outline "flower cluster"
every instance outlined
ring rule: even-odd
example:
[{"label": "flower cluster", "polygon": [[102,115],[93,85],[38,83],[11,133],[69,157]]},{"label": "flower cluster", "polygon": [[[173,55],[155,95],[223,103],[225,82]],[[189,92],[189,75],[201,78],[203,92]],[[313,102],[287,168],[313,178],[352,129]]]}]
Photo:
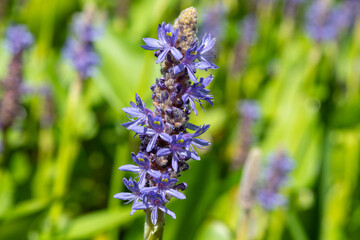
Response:
[{"label": "flower cluster", "polygon": [[197,114],[195,101],[202,107],[203,101],[213,104],[213,99],[206,88],[213,79],[213,75],[198,79],[195,75],[197,69],[205,70],[218,68],[215,64],[210,61],[207,55],[215,44],[215,39],[206,33],[199,44],[196,35],[197,13],[196,9],[191,7],[181,12],[174,25],[163,23],[158,26],[158,39],[144,38],[145,45],[141,48],[155,51],[156,63],[161,63],[161,72],[163,76],[157,79],[155,84],[151,86],[153,103],[155,107],[154,111],[147,108],[137,93],[135,97],[136,102],[131,102],[129,107],[122,109],[129,115],[130,121],[122,125],[137,134],[142,142],[138,154],[132,153],[132,159],[136,165],[130,164],[122,166],[118,170],[128,171],[138,174],[138,182],[131,178],[128,180],[124,178],[124,184],[131,193],[118,193],[113,197],[134,202],[132,208],[131,215],[137,210],[146,209],[151,212],[151,222],[156,225],[159,210],[175,218],[175,214],[164,206],[173,197],[180,199],[185,199],[185,195],[180,192],[186,189],[186,183],[177,183],[181,172],[189,169],[188,159],[201,160],[194,148],[202,148],[209,145],[209,141],[197,138],[209,129],[209,125],[197,126],[188,122],[191,111]]},{"label": "flower cluster", "polygon": [[24,25],[13,25],[15,26],[8,27],[6,31],[6,45],[8,50],[13,54],[17,54],[30,47],[33,43],[34,39],[33,40],[33,35],[29,32],[27,27]]},{"label": "flower cluster", "polygon": [[6,40],[5,40],[7,48],[12,55],[8,70],[8,73],[5,79],[2,83],[3,91],[2,98],[0,102],[0,128],[4,131],[10,127],[17,116],[20,105],[20,97],[22,92],[23,72],[22,74],[23,65],[22,56],[24,51],[31,46],[33,42],[33,38],[32,34],[28,31],[27,27],[23,25],[15,25],[7,28],[6,33]]},{"label": "flower cluster", "polygon": [[270,156],[268,163],[264,172],[263,181],[258,191],[258,200],[260,205],[269,210],[273,209],[286,203],[286,198],[279,193],[280,188],[287,182],[289,172],[294,168],[294,161],[283,151],[279,151],[274,155]]},{"label": "flower cluster", "polygon": [[[331,6],[325,2],[317,0],[310,7],[307,12],[307,21],[306,28],[312,38],[319,42],[334,40],[339,34],[343,30],[351,25],[354,20],[355,16],[358,12],[356,6],[354,2],[350,0],[336,6]],[[359,4],[356,5],[359,7]]]},{"label": "flower cluster", "polygon": [[101,34],[99,26],[94,25],[93,20],[93,13],[89,11],[85,11],[84,13],[79,13],[74,16],[72,22],[71,30],[72,34],[67,40],[65,46],[63,50],[64,56],[70,60],[74,67],[78,72],[81,79],[84,80],[92,76],[93,72],[95,68],[99,63],[99,57],[94,48],[94,43]]}]

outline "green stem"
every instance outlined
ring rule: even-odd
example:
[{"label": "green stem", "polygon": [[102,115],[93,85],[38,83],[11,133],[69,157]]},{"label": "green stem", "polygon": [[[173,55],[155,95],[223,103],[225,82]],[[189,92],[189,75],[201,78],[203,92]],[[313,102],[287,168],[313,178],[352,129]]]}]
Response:
[{"label": "green stem", "polygon": [[153,225],[151,221],[151,211],[149,210],[145,210],[146,214],[145,226],[144,235],[144,240],[162,240],[163,238],[163,234],[165,223],[165,213],[158,209],[158,217],[156,225]]},{"label": "green stem", "polygon": [[72,83],[67,101],[66,112],[62,123],[62,133],[59,145],[60,145],[58,155],[56,161],[56,176],[53,187],[53,196],[55,200],[50,209],[50,231],[58,231],[58,222],[64,210],[64,197],[67,191],[75,161],[80,147],[79,140],[80,137],[74,126],[76,112],[78,109],[80,103],[82,90],[82,83],[81,79],[78,79]]}]

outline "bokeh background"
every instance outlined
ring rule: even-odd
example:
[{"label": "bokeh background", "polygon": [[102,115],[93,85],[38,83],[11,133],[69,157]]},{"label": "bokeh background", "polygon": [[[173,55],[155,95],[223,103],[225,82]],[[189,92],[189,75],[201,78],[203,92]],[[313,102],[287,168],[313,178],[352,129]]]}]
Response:
[{"label": "bokeh background", "polygon": [[[360,134],[360,10],[358,1],[304,0],[226,0],[222,1],[188,0],[109,0],[105,1],[47,0],[0,0],[0,29],[2,45],[0,49],[0,80],[6,77],[11,56],[4,45],[4,36],[7,26],[16,23],[25,24],[34,36],[34,45],[24,54],[24,83],[28,90],[21,95],[21,108],[11,128],[1,136],[2,148],[0,171],[0,240],[41,239],[142,239],[145,213],[139,211],[130,217],[130,206],[112,197],[116,193],[126,190],[121,179],[133,175],[116,170],[121,165],[131,163],[130,152],[137,152],[140,140],[120,125],[128,120],[122,108],[127,107],[138,92],[149,108],[152,104],[150,87],[160,75],[153,53],[140,48],[143,37],[156,37],[157,25],[163,21],[172,23],[182,9],[193,6],[198,9],[199,34],[210,33],[218,39],[212,59],[220,68],[199,75],[215,74],[215,78],[210,87],[215,100],[213,107],[205,104],[205,112],[200,110],[198,116],[190,115],[193,124],[212,124],[204,138],[212,142],[211,146],[201,153],[201,161],[190,161],[190,168],[179,180],[187,183],[186,200],[173,199],[166,206],[177,214],[176,221],[166,216],[165,239],[302,239],[360,239],[360,190],[359,186]],[[286,203],[269,211],[254,201],[246,236],[239,236],[239,229],[244,217],[239,198],[244,163],[249,150],[255,147],[261,151],[261,163],[265,166],[271,154],[284,150],[295,163],[287,182],[279,191],[287,199]],[[91,78],[85,81],[81,95],[74,99],[71,94],[77,75],[69,60],[64,59],[63,48],[68,35],[73,14],[84,10],[88,4],[95,6],[98,17],[96,21],[103,31],[94,45],[101,61]],[[249,103],[253,107],[250,113],[244,110],[244,103]],[[45,87],[47,94],[40,94]]]}]

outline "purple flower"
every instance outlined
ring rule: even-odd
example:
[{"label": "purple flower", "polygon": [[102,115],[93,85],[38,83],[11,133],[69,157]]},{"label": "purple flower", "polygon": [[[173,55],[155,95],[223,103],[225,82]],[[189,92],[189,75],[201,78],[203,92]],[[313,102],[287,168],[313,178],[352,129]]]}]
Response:
[{"label": "purple flower", "polygon": [[147,50],[160,50],[161,52],[157,58],[156,64],[157,62],[157,64],[163,61],[167,55],[169,51],[170,51],[173,56],[176,60],[180,60],[183,56],[179,50],[175,48],[175,45],[178,37],[179,31],[179,29],[175,30],[173,28],[170,23],[166,24],[164,21],[161,25],[159,23],[158,30],[158,36],[159,40],[158,40],[151,38],[143,38],[143,41],[147,44],[145,45],[141,45],[141,47]]},{"label": "purple flower", "polygon": [[205,78],[200,78],[199,82],[192,85],[187,89],[181,99],[185,102],[189,101],[192,109],[196,115],[198,114],[195,106],[195,102],[198,102],[204,111],[201,100],[203,100],[213,105],[212,101],[213,97],[209,94],[210,90],[205,89],[206,85],[207,87],[213,79],[213,75],[211,75]]},{"label": "purple flower", "polygon": [[145,104],[144,103],[141,99],[137,93],[135,96],[136,101],[136,105],[135,103],[131,101],[130,104],[131,107],[128,107],[121,109],[126,113],[132,118],[137,118],[137,120],[134,120],[134,121],[122,124],[122,126],[127,127],[125,128],[130,129],[134,127],[134,126],[141,125],[145,124],[147,120],[147,117],[149,114],[152,115],[152,111],[146,108]]},{"label": "purple flower", "polygon": [[72,34],[73,35],[69,36],[63,49],[64,57],[70,60],[74,68],[79,72],[80,78],[84,80],[92,76],[97,65],[99,65],[100,59],[94,48],[94,42],[99,35],[100,37],[100,32],[94,25],[92,19],[87,16],[86,13],[78,13],[73,17],[72,21],[71,30]]},{"label": "purple flower", "polygon": [[17,54],[24,50],[25,49],[30,47],[33,43],[34,39],[33,40],[33,35],[29,32],[28,28],[24,25],[15,25],[7,28],[6,33],[6,44],[9,51],[13,54]]},{"label": "purple flower", "polygon": [[[128,181],[126,178],[123,178],[123,181],[125,185],[131,192],[132,193],[123,192],[115,194],[114,197],[115,198],[123,200],[129,200],[124,204],[127,204],[133,201],[134,201],[133,206],[137,203],[140,198],[142,198],[142,194],[140,189],[138,183],[130,177]],[[132,214],[137,210],[132,209],[130,215],[134,215]]]},{"label": "purple flower", "polygon": [[151,209],[151,220],[154,225],[156,224],[158,217],[158,209],[159,209],[163,212],[169,215],[174,219],[176,219],[176,217],[175,213],[165,207],[164,205],[166,202],[164,198],[161,194],[154,192],[150,192],[146,194],[146,198],[149,202],[140,202],[134,203],[132,209],[134,210]]},{"label": "purple flower", "polygon": [[171,136],[166,133],[162,132],[164,131],[164,124],[162,120],[161,115],[157,115],[155,118],[151,115],[149,113],[148,118],[149,125],[153,128],[152,129],[148,129],[147,128],[146,135],[152,136],[152,137],[148,145],[146,150],[149,152],[153,149],[159,136],[164,140],[168,142],[171,142],[172,139]]},{"label": "purple flower", "polygon": [[334,40],[343,29],[349,25],[350,16],[344,12],[342,7],[330,7],[321,1],[315,1],[310,7],[307,12],[306,18],[307,20],[306,28],[310,35],[318,42]]},{"label": "purple flower", "polygon": [[176,172],[178,169],[178,162],[183,159],[187,158],[191,158],[195,160],[200,160],[200,158],[197,154],[186,149],[188,147],[192,140],[193,139],[189,137],[187,138],[184,137],[183,133],[178,134],[180,135],[172,135],[172,140],[168,148],[163,148],[158,150],[157,155],[158,156],[163,156],[167,155],[172,154],[172,167]]},{"label": "purple flower", "polygon": [[282,206],[286,204],[287,202],[286,198],[282,195],[278,193],[274,192],[270,189],[263,189],[259,191],[258,195],[258,199],[260,203],[262,206],[263,207],[268,210],[271,210],[279,206]]},{"label": "purple flower", "polygon": [[79,39],[80,40],[84,42],[92,42],[96,40],[102,33],[102,27],[98,25],[93,24],[90,20],[92,20],[88,17],[84,15],[86,14],[80,13],[76,13],[72,19],[72,30]]},{"label": "purple flower", "polygon": [[91,44],[85,44],[82,42],[75,39],[68,39],[65,46],[63,51],[66,58],[70,59],[74,67],[79,73],[81,78],[84,79],[88,78],[92,76],[96,66],[98,65],[100,61],[99,57]]},{"label": "purple flower", "polygon": [[146,174],[147,173],[154,177],[158,177],[161,175],[160,171],[156,171],[151,169],[150,162],[148,158],[141,152],[140,152],[136,155],[132,152],[131,156],[134,162],[138,164],[140,166],[138,166],[131,164],[124,165],[120,167],[119,166],[119,170],[124,171],[128,171],[132,172],[140,174],[139,175],[139,185],[141,188],[144,187]]},{"label": "purple flower", "polygon": [[261,114],[261,110],[259,105],[258,105],[256,101],[248,100],[244,100],[241,102],[240,111],[240,112],[244,118],[252,120],[255,120],[259,118]]},{"label": "purple flower", "polygon": [[[210,143],[209,142],[203,139],[196,138],[204,133],[209,129],[210,125],[208,124],[209,125],[204,125],[200,127],[193,125],[197,128],[193,129],[196,131],[194,133],[190,134],[191,133],[184,134],[184,138],[188,138],[192,140],[191,141],[189,145],[190,146],[192,151],[195,152],[194,147],[196,147],[200,149],[204,149],[202,148],[210,145]],[[189,147],[188,148],[189,150]]]},{"label": "purple flower", "polygon": [[281,151],[274,155],[270,156],[269,161],[264,172],[264,176],[263,183],[259,190],[258,196],[259,202],[264,208],[269,210],[273,209],[278,206],[285,205],[286,201],[285,197],[279,194],[279,190],[286,182],[288,178],[288,175],[294,167],[293,160],[289,158],[285,152]]},{"label": "purple flower", "polygon": [[149,152],[154,148],[157,140],[159,136],[164,140],[168,142],[171,142],[172,138],[169,134],[163,132],[164,130],[164,124],[160,115],[158,115],[154,118],[151,114],[148,114],[148,122],[151,128],[147,128],[142,126],[135,126],[130,129],[132,130],[138,134],[146,135],[147,136],[152,137],[151,138],[147,146],[146,151]]},{"label": "purple flower", "polygon": [[165,199],[165,194],[168,194],[176,198],[181,199],[185,199],[186,197],[184,194],[178,191],[173,189],[173,188],[178,181],[177,179],[169,177],[168,173],[163,173],[162,175],[154,179],[154,180],[157,185],[158,186],[150,187],[146,188],[146,191],[152,191],[159,192]]},{"label": "purple flower", "polygon": [[[201,62],[203,62],[202,65],[207,68],[208,64],[212,66],[209,68],[215,69],[219,68],[218,67],[208,59],[210,54],[210,50],[214,47],[216,40],[215,38],[212,38],[210,34],[205,34],[200,45],[197,50],[197,57],[201,64]],[[197,68],[202,69],[198,64]],[[206,63],[206,65],[203,64]]]},{"label": "purple flower", "polygon": [[[174,74],[178,74],[186,69],[188,74],[190,78],[193,82],[197,82],[197,78],[195,77],[194,73],[196,69],[205,70],[210,69],[214,69],[218,68],[217,66],[206,59],[203,55],[199,54],[198,53],[199,48],[202,52],[202,53],[206,53],[211,47],[211,40],[210,42],[206,42],[207,45],[203,44],[198,47],[196,42],[194,42],[190,48],[186,51],[185,56],[178,65],[173,68],[173,70]],[[198,58],[199,58],[200,62],[193,62]]]}]

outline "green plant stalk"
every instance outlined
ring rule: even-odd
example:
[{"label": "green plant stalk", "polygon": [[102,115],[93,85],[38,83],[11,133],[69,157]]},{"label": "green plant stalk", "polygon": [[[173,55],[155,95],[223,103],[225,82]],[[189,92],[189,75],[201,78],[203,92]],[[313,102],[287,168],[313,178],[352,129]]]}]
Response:
[{"label": "green plant stalk", "polygon": [[158,209],[158,217],[156,225],[153,225],[151,221],[151,211],[147,210],[145,210],[146,214],[145,224],[144,235],[144,240],[161,240],[163,239],[163,235],[165,223],[165,213]]},{"label": "green plant stalk", "polygon": [[[129,149],[129,145],[127,141],[124,141],[117,146],[114,164],[112,170],[113,168],[113,171],[111,175],[110,187],[108,199],[108,209],[111,209],[116,210],[120,208],[119,203],[113,196],[122,186],[122,179],[124,175],[123,173],[119,173],[118,168],[119,166],[123,165],[125,160],[130,154]],[[119,231],[119,229],[114,229],[110,231],[109,232],[109,239],[118,239]]]},{"label": "green plant stalk", "polygon": [[1,169],[3,168],[3,165],[5,161],[5,152],[7,148],[6,143],[5,135],[5,131],[6,130],[2,129],[1,130],[3,149],[2,153],[0,155],[0,171],[1,173]]},{"label": "green plant stalk", "polygon": [[63,203],[63,198],[66,192],[74,164],[75,159],[79,150],[79,131],[76,129],[74,129],[75,124],[72,124],[77,120],[73,118],[75,117],[81,99],[82,85],[82,81],[79,77],[71,86],[67,101],[66,112],[62,124],[63,133],[61,137],[59,152],[56,161],[56,176],[55,181],[53,187],[53,196],[55,200],[50,210],[50,216],[51,228],[52,230],[56,229],[57,223],[63,211],[64,201]]}]

